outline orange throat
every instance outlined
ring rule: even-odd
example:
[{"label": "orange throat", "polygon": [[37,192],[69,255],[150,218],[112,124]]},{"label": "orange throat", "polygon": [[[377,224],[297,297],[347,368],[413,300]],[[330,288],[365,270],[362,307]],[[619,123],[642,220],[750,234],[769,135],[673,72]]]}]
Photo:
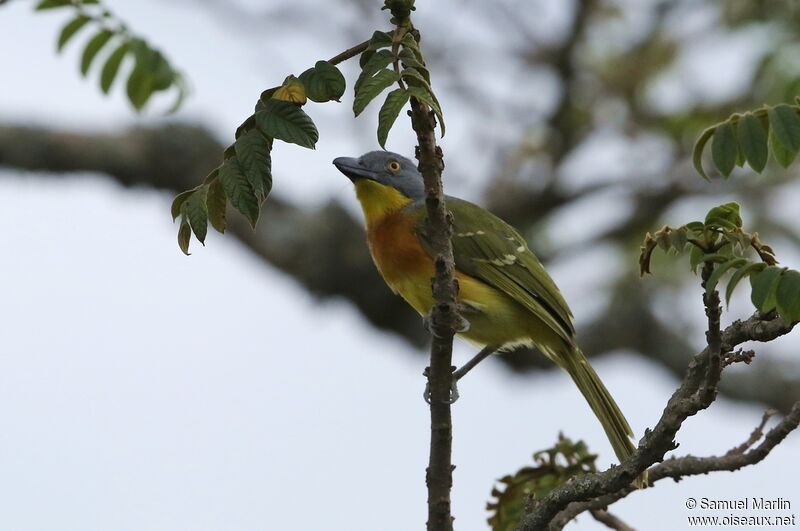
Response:
[{"label": "orange throat", "polygon": [[367,226],[367,234],[370,253],[381,275],[393,291],[399,294],[420,313],[427,313],[432,305],[430,281],[434,274],[433,261],[422,246],[415,232],[420,211],[403,209],[413,201],[395,189],[372,181],[356,181],[356,191],[363,210]]}]

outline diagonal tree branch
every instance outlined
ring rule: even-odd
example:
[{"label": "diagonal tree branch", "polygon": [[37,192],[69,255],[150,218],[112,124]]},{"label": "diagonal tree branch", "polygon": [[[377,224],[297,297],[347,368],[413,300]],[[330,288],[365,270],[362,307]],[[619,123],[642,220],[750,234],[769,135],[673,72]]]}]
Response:
[{"label": "diagonal tree branch", "polygon": [[[761,461],[794,430],[800,425],[800,402],[798,402],[786,417],[764,435],[764,428],[773,412],[766,412],[760,423],[746,441],[721,456],[698,457],[688,456],[670,459],[649,469],[649,478],[652,483],[668,478],[676,480],[687,476],[707,474],[718,471],[735,471],[747,466],[754,465]],[[583,512],[600,510],[638,490],[628,487],[617,492],[598,497],[588,501],[572,503],[555,517],[549,529],[561,529],[576,517]],[[753,447],[763,436],[763,441],[757,447]]]},{"label": "diagonal tree branch", "polygon": [[618,517],[604,509],[595,509],[591,511],[592,516],[599,522],[603,523],[607,527],[619,531],[636,531]]},{"label": "diagonal tree branch", "polygon": [[[548,528],[559,513],[574,502],[581,502],[622,491],[628,488],[633,479],[653,464],[663,461],[665,454],[677,447],[674,439],[684,420],[710,405],[715,397],[715,386],[721,369],[720,356],[746,341],[769,341],[790,332],[795,325],[787,325],[778,316],[764,317],[755,315],[747,320],[735,322],[723,331],[719,330],[719,295],[715,293],[704,297],[708,320],[707,347],[690,361],[686,375],[679,388],[674,392],[656,425],[645,433],[636,452],[628,459],[619,465],[600,473],[582,476],[565,485],[555,489],[536,503],[531,512],[524,517],[519,529],[523,531],[534,531]],[[710,274],[710,270],[704,269],[704,283]]]}]

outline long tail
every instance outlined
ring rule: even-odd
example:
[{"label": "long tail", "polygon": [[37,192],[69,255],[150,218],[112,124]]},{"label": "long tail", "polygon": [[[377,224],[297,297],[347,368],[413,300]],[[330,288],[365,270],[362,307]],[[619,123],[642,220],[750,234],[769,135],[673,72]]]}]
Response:
[{"label": "long tail", "polygon": [[[562,366],[566,369],[589,404],[602,426],[618,459],[622,461],[631,455],[636,449],[633,440],[633,431],[615,401],[581,351],[576,347],[569,355],[560,357],[564,362]],[[639,489],[647,486],[647,475],[646,471],[634,482]]]}]

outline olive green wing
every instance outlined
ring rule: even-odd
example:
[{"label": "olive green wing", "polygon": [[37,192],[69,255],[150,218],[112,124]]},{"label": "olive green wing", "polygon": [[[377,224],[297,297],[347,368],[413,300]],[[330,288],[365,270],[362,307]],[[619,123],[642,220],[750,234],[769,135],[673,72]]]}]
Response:
[{"label": "olive green wing", "polygon": [[[453,231],[452,242],[456,269],[484,282],[505,293],[525,307],[549,326],[569,344],[573,343],[574,331],[572,315],[566,302],[554,282],[535,255],[530,251],[524,238],[511,226],[487,210],[464,200],[447,197],[447,206],[453,216]],[[419,237],[427,251],[431,252],[431,241],[425,229],[426,216],[422,214],[416,228]],[[414,206],[424,211],[424,202]]]}]

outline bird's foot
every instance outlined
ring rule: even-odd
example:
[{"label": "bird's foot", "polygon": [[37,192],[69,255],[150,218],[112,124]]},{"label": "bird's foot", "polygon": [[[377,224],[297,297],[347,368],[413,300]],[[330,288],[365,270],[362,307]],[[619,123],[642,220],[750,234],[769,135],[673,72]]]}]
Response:
[{"label": "bird's foot", "polygon": [[[437,330],[440,329],[434,321],[433,310],[422,318],[424,328],[435,337],[439,338],[444,337],[443,335],[438,333]],[[455,333],[465,333],[470,329],[470,325],[469,321],[460,315],[456,315],[457,319],[455,330]]]},{"label": "bird's foot", "polygon": [[[457,386],[457,378],[453,377],[451,384],[450,395],[449,399],[445,401],[445,403],[452,404],[456,402],[460,397],[459,392]],[[423,394],[423,397],[426,403],[431,404],[431,398],[430,381],[427,381],[425,387]],[[427,379],[428,375],[429,377],[430,367],[426,367],[423,374]],[[456,367],[451,365],[451,371],[455,371]]]}]

